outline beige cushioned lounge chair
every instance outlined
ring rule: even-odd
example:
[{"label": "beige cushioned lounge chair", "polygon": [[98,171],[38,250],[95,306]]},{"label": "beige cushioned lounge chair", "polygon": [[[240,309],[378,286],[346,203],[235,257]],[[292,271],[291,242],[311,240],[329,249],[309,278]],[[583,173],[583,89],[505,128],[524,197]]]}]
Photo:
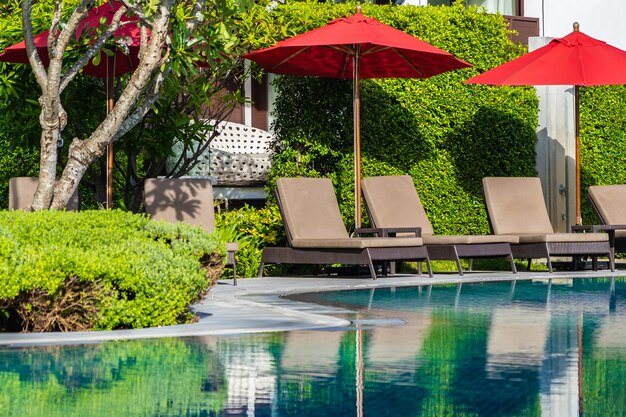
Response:
[{"label": "beige cushioned lounge chair", "polygon": [[[38,184],[38,177],[14,177],[9,180],[9,210],[26,210],[30,209]],[[76,190],[70,199],[67,206],[67,211],[79,211],[80,207],[80,200],[78,190]]]},{"label": "beige cushioned lounge chair", "polygon": [[459,275],[463,275],[463,270],[460,263],[460,258],[501,257],[509,257],[512,272],[517,273],[515,266],[510,244],[520,243],[516,236],[476,235],[435,235],[432,226],[423,207],[411,177],[407,175],[401,176],[383,176],[366,178],[362,180],[363,195],[373,228],[384,228],[387,233],[402,229],[421,228],[421,237],[428,250],[430,260],[455,260]]},{"label": "beige cushioned lounge chair", "polygon": [[613,256],[610,250],[609,239],[607,233],[555,233],[548,215],[539,178],[533,177],[485,177],[483,181],[483,190],[491,228],[496,235],[515,235],[519,237],[519,243],[512,246],[513,255],[517,258],[533,259],[538,258],[546,258],[549,271],[553,272],[551,256],[589,256],[608,255],[611,269],[614,270]]},{"label": "beige cushioned lounge chair", "polygon": [[[146,212],[153,220],[161,220],[172,223],[181,222],[202,227],[208,233],[213,233],[215,220],[212,185],[209,179],[197,178],[151,178],[144,181],[144,199]],[[234,242],[226,244],[227,254],[227,260],[226,265],[231,266],[233,270],[233,284],[237,284],[235,253],[238,249],[238,244]]]},{"label": "beige cushioned lounge chair", "polygon": [[314,264],[341,264],[368,265],[372,279],[377,279],[373,262],[380,261],[412,260],[426,262],[429,274],[432,277],[427,251],[420,237],[393,238],[373,237],[351,238],[348,233],[343,222],[331,180],[324,178],[279,178],[277,182],[276,194],[284,224],[289,247],[265,247],[263,253],[259,276],[261,276],[264,264],[269,263]]},{"label": "beige cushioned lounge chair", "polygon": [[626,185],[622,184],[616,185],[602,185],[590,186],[588,190],[589,200],[602,225],[593,225],[592,229],[609,232],[612,252],[626,252]]}]

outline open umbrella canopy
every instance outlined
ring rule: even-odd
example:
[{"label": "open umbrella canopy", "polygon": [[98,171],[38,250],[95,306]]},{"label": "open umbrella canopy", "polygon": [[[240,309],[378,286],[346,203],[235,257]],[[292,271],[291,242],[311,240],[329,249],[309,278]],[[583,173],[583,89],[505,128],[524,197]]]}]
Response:
[{"label": "open umbrella canopy", "polygon": [[280,42],[273,46],[250,52],[242,56],[257,63],[267,71],[278,74],[301,76],[316,76],[353,80],[354,104],[355,204],[355,227],[361,226],[360,181],[360,90],[359,83],[361,78],[425,78],[448,71],[472,66],[447,52],[439,49],[417,38],[362,14],[358,6],[357,13],[349,17],[334,20],[322,27]]},{"label": "open umbrella canopy", "polygon": [[[267,71],[278,74],[305,76],[318,76],[341,79],[366,78],[425,78],[447,71],[472,66],[447,52],[439,49],[417,38],[357,12],[352,16],[334,20],[322,27],[280,42],[274,46],[250,52],[242,57],[256,62]],[[355,76],[354,65],[354,58],[359,48],[359,73]]]},{"label": "open umbrella canopy", "polygon": [[[129,17],[125,15],[121,19],[120,27],[113,35],[120,47],[116,51],[115,56],[116,60],[114,77],[118,77],[135,69],[138,64],[138,53],[140,42],[140,29],[137,24],[138,20],[136,16]],[[91,9],[87,16],[79,26],[75,35],[76,41],[83,36],[94,36],[98,28],[110,24],[116,11],[123,5],[118,2],[107,2],[101,6]],[[0,55],[0,61],[29,64],[25,43],[22,41],[5,49]],[[44,31],[34,36],[35,45],[43,63],[46,67],[49,62],[47,43],[49,31]],[[107,78],[106,65],[102,64],[106,61],[104,51],[98,66],[91,62],[83,68],[83,73],[102,78]]]},{"label": "open umbrella canopy", "polygon": [[580,172],[579,101],[578,86],[608,85],[619,85],[626,84],[626,52],[605,42],[591,37],[579,31],[579,24],[574,22],[574,31],[563,38],[554,39],[544,46],[504,64],[469,79],[464,83],[473,84],[484,84],[505,86],[554,85],[575,85],[575,97],[574,110],[576,145],[576,223],[581,225]]},{"label": "open umbrella canopy", "polygon": [[509,85],[571,85],[584,86],[626,84],[626,52],[587,35],[582,32],[576,30],[562,38],[554,39],[544,46],[513,60],[465,81],[471,84]]}]

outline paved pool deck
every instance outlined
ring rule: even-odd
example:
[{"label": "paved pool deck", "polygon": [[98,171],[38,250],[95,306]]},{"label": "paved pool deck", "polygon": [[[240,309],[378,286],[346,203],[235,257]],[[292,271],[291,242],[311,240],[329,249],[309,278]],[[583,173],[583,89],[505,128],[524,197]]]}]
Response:
[{"label": "paved pool deck", "polygon": [[367,277],[339,277],[317,276],[277,277],[239,279],[236,287],[228,280],[222,281],[210,290],[205,299],[193,307],[199,321],[190,324],[131,330],[60,333],[0,333],[0,346],[20,346],[95,343],[110,340],[217,335],[235,335],[265,332],[345,327],[352,324],[343,317],[347,310],[287,299],[286,295],[301,293],[387,287],[426,286],[433,285],[492,281],[568,279],[575,278],[601,278],[626,276],[626,271],[620,270],[613,272],[603,270],[599,271],[564,271],[551,274],[547,272],[529,272],[521,271],[516,275],[506,272],[468,272],[462,277],[456,274],[437,273],[434,277],[398,274],[373,280]]}]

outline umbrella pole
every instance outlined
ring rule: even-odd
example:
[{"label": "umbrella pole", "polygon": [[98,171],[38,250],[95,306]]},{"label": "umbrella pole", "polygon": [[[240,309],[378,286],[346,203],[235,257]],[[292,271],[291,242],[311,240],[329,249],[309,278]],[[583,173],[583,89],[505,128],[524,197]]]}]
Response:
[{"label": "umbrella pole", "polygon": [[[114,88],[115,66],[115,57],[110,55],[107,59],[107,77],[106,81],[107,109],[107,115],[113,110],[114,104]],[[106,157],[106,209],[112,209],[112,194],[113,162],[113,156],[114,152],[112,143],[107,144]]]},{"label": "umbrella pole", "polygon": [[361,228],[361,187],[360,182],[361,178],[360,165],[360,87],[359,73],[360,53],[360,45],[356,45],[353,60],[354,81],[353,84],[353,116],[354,124],[353,129],[354,133],[354,158],[355,192],[355,228]]},{"label": "umbrella pole", "polygon": [[581,190],[580,157],[580,139],[579,112],[579,86],[577,85],[573,88],[575,88],[575,125],[576,145],[575,143],[576,148],[575,153],[576,151],[576,224],[578,225],[582,224],[581,209]]}]

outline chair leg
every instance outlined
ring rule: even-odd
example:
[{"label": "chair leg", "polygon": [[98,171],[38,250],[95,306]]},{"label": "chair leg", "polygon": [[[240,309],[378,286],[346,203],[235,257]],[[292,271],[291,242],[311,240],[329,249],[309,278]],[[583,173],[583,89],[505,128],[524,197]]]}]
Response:
[{"label": "chair leg", "polygon": [[432,269],[430,264],[430,260],[431,259],[427,258],[425,260],[427,267],[428,274],[430,278],[433,278],[433,274]]},{"label": "chair leg", "polygon": [[527,270],[530,271],[531,269],[531,263],[532,259],[530,258],[528,258],[527,261]]},{"label": "chair leg", "polygon": [[465,275],[464,274],[460,261],[460,259],[457,252],[456,247],[453,248],[455,256],[455,260],[457,268],[458,274],[461,276]]},{"label": "chair leg", "polygon": [[260,265],[258,274],[258,278],[262,278],[263,276],[263,274],[264,262],[261,262]]},{"label": "chair leg", "polygon": [[547,265],[550,273],[553,273],[553,269],[551,259],[549,255],[548,254],[547,261]]},{"label": "chair leg", "polygon": [[471,271],[472,271],[473,267],[473,258],[469,258],[468,261],[468,270]]},{"label": "chair leg", "polygon": [[512,254],[512,253],[508,256],[511,266],[512,272],[513,274],[517,274],[517,270],[515,264],[514,258]]}]

